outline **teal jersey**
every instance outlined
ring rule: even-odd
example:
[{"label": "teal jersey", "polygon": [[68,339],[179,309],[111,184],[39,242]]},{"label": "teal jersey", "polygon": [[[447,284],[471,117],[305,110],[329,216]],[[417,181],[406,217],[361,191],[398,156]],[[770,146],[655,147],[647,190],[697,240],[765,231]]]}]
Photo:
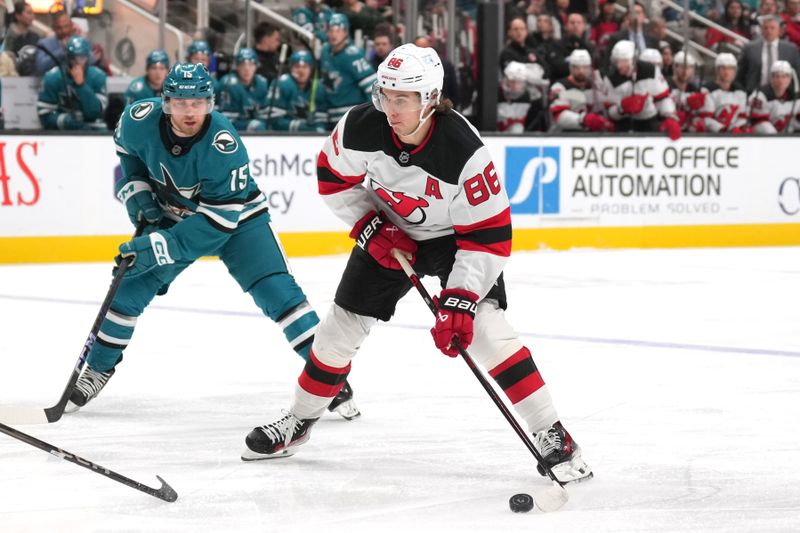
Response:
[{"label": "teal jersey", "polygon": [[153,90],[148,83],[145,76],[140,76],[133,80],[128,87],[125,94],[126,104],[130,104],[140,100],[157,97],[161,97],[161,89]]},{"label": "teal jersey", "polygon": [[353,106],[371,101],[372,86],[376,80],[376,72],[366,59],[362,50],[354,45],[350,44],[335,54],[331,50],[330,44],[326,44],[322,49],[320,61],[320,72],[324,77],[330,124],[335,124]]},{"label": "teal jersey", "polygon": [[238,131],[262,131],[266,129],[268,106],[268,80],[257,73],[249,86],[243,85],[235,71],[223,76],[219,83],[219,99],[218,103],[220,112],[231,121]]},{"label": "teal jersey", "polygon": [[118,123],[114,136],[117,152],[120,158],[124,183],[118,186],[119,197],[151,188],[165,218],[175,225],[161,232],[166,234],[170,252],[175,260],[190,261],[218,250],[244,221],[267,212],[267,200],[250,176],[247,151],[231,122],[218,112],[212,111],[201,130],[189,143],[177,142],[171,131],[167,117],[162,112],[162,101],[154,98],[140,101],[126,107]]},{"label": "teal jersey", "polygon": [[301,90],[296,81],[290,74],[284,74],[275,82],[274,99],[271,125],[275,130],[284,131],[315,131],[322,132],[326,131],[327,121],[327,113],[324,98],[324,90],[319,85],[313,95],[314,103],[313,113],[311,109],[312,91],[312,84],[310,80],[305,89]]},{"label": "teal jersey", "polygon": [[107,105],[106,86],[106,74],[95,66],[87,66],[84,83],[80,86],[76,85],[72,77],[68,75],[65,81],[64,72],[59,67],[54,67],[46,73],[42,80],[42,85],[38,96],[37,109],[40,120],[44,129],[57,130],[107,129],[102,117]]}]

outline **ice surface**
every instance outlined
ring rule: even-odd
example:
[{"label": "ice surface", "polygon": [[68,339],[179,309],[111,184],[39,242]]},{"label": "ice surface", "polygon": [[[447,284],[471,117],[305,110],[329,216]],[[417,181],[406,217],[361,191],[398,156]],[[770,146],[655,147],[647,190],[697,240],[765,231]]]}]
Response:
[{"label": "ice surface", "polygon": [[[213,532],[332,531],[747,532],[800,531],[800,248],[726,249],[514,253],[506,271],[510,302],[509,318],[532,351],[566,425],[580,444],[597,477],[569,489],[570,501],[557,513],[511,514],[507,500],[517,492],[535,493],[549,482],[536,474],[534,461],[463,363],[437,353],[429,336],[430,314],[414,291],[401,302],[393,322],[377,326],[354,361],[351,380],[364,416],[350,423],[328,414],[314,428],[311,440],[292,459],[244,464],[239,458],[248,430],[274,419],[286,405],[303,361],[288,349],[279,329],[260,314],[218,261],[203,261],[190,268],[144,313],[123,364],[104,392],[83,411],[47,426],[17,426],[21,430],[154,487],[159,473],[181,496],[169,505],[0,434],[0,532],[170,531]],[[107,288],[110,265],[0,266],[0,402],[51,406],[60,394]],[[293,260],[294,272],[320,314],[327,312],[346,257]]]}]

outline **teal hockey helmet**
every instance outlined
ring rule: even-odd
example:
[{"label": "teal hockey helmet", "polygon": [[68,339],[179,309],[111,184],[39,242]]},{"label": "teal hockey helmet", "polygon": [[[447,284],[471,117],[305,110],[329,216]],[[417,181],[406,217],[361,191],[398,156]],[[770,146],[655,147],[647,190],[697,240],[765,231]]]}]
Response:
[{"label": "teal hockey helmet", "polygon": [[290,56],[289,61],[290,66],[293,66],[297,64],[307,64],[313,67],[314,63],[314,59],[312,54],[306,50],[297,50]]},{"label": "teal hockey helmet", "polygon": [[196,53],[202,53],[209,56],[212,54],[212,50],[208,42],[204,40],[194,40],[189,46],[187,55],[190,56],[194,55]]},{"label": "teal hockey helmet", "polygon": [[162,93],[163,108],[165,113],[170,114],[170,107],[169,103],[171,99],[206,99],[208,103],[206,112],[210,113],[214,106],[214,98],[213,79],[205,66],[200,63],[195,64],[185,63],[176,63],[170,71],[164,82]]},{"label": "teal hockey helmet", "polygon": [[238,65],[247,62],[259,63],[258,57],[256,51],[252,48],[241,48],[237,53],[235,57],[235,64]]},{"label": "teal hockey helmet", "polygon": [[66,48],[68,59],[73,59],[79,57],[84,57],[88,58],[91,53],[91,46],[88,40],[80,36],[73,36],[68,39]]},{"label": "teal hockey helmet", "polygon": [[164,50],[160,49],[156,49],[149,53],[146,59],[146,68],[156,64],[162,64],[169,67],[170,62],[168,54]]},{"label": "teal hockey helmet", "polygon": [[350,28],[349,20],[346,14],[339,13],[333,13],[328,21],[327,27],[330,28],[336,26],[340,26],[349,32]]}]

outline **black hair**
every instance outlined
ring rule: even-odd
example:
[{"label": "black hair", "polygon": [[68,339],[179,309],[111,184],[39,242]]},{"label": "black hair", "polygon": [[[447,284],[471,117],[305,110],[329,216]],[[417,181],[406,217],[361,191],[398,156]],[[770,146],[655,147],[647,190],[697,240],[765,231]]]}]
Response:
[{"label": "black hair", "polygon": [[262,22],[257,24],[253,30],[253,34],[254,42],[257,43],[265,37],[273,34],[279,30],[279,28],[267,22]]}]

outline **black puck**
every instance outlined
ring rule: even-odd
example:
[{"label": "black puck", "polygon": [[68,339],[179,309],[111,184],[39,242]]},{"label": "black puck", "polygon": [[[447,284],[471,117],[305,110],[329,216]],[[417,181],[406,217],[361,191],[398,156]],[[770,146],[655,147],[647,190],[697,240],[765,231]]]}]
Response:
[{"label": "black puck", "polygon": [[512,511],[516,513],[526,513],[532,510],[534,505],[534,501],[531,495],[524,493],[519,493],[511,497],[509,501],[509,506]]}]

